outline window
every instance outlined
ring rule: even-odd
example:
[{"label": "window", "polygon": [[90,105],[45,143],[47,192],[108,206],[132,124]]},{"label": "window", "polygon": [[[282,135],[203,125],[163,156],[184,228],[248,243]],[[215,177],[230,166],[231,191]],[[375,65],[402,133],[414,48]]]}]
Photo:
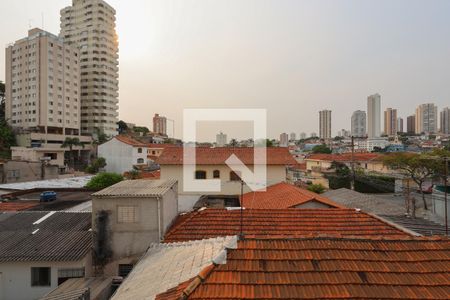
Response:
[{"label": "window", "polygon": [[138,158],[137,161],[138,164],[143,164],[144,163],[144,159],[142,158]]},{"label": "window", "polygon": [[206,171],[201,170],[197,170],[196,172],[195,170],[195,179],[206,179]]},{"label": "window", "polygon": [[231,171],[230,174],[230,181],[240,181],[241,179],[240,177],[240,173],[238,172]]},{"label": "window", "polygon": [[67,280],[71,278],[83,278],[85,275],[85,269],[83,268],[70,268],[66,269],[58,269],[58,286],[63,283]]},{"label": "window", "polygon": [[118,223],[136,223],[138,222],[137,213],[137,207],[135,206],[118,206],[118,211],[117,209],[118,217]]},{"label": "window", "polygon": [[137,152],[138,150],[138,153],[142,153],[142,148],[138,148]]},{"label": "window", "polygon": [[31,286],[50,286],[51,284],[51,268],[49,267],[32,267],[31,270]]},{"label": "window", "polygon": [[220,178],[220,171],[218,170],[214,170],[213,173],[213,178]]},{"label": "window", "polygon": [[128,275],[131,271],[133,269],[133,265],[131,264],[119,264],[118,269],[118,274],[119,276],[124,278],[128,276]]}]

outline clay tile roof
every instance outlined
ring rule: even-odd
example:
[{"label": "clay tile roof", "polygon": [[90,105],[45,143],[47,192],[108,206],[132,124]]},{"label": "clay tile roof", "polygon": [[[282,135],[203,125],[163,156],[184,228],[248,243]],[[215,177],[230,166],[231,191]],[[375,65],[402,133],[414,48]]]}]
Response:
[{"label": "clay tile roof", "polygon": [[29,201],[31,202],[26,201],[22,201],[20,202],[0,202],[0,212],[11,211],[19,211],[26,210],[35,206],[39,204],[39,202],[35,201]]},{"label": "clay tile roof", "polygon": [[[323,234],[341,236],[410,236],[406,232],[371,215],[351,209],[334,208],[322,209],[243,209],[243,235],[253,235],[257,237],[265,237],[275,235],[285,236],[312,235]],[[204,209],[183,215],[174,221],[174,224],[165,236],[165,242],[173,242],[194,240],[240,234],[240,210],[214,209]]]},{"label": "clay tile roof", "polygon": [[[440,239],[409,238],[405,239],[376,239],[315,238],[283,239],[246,239],[238,242],[238,249],[228,249],[226,264],[216,265],[209,275],[192,289],[187,289],[193,282],[185,282],[178,287],[157,296],[157,299],[180,299],[180,295],[188,299],[448,299],[450,292],[450,239]],[[199,280],[198,276],[193,280]]]},{"label": "clay tile roof", "polygon": [[[313,154],[306,158],[308,160],[314,160],[333,161],[344,162],[353,160],[352,159],[352,154],[350,153],[345,153],[343,154]],[[373,153],[354,153],[354,160],[357,161],[370,161],[379,159],[382,155],[381,154]]]},{"label": "clay tile roof", "polygon": [[114,138],[122,142],[132,146],[139,147],[145,147],[148,145],[144,143],[143,143],[128,136],[122,135],[118,135],[114,137]]},{"label": "clay tile roof", "polygon": [[[245,165],[254,165],[254,148],[250,147],[240,147],[236,148],[228,147],[219,147],[215,148],[201,147],[196,147],[196,164],[209,165],[220,165],[225,164],[225,161],[233,154],[237,156]],[[296,165],[297,163],[289,152],[287,148],[275,147],[268,147],[266,150],[266,159],[268,165]],[[183,147],[172,147],[170,148],[166,148],[156,162],[161,165],[181,165],[183,162]]]},{"label": "clay tile roof", "polygon": [[287,183],[283,182],[267,187],[266,191],[249,192],[243,195],[243,207],[251,209],[283,209],[295,207],[312,201],[318,202],[327,206],[337,208],[345,208],[345,207],[325,197],[320,196],[320,195]]}]

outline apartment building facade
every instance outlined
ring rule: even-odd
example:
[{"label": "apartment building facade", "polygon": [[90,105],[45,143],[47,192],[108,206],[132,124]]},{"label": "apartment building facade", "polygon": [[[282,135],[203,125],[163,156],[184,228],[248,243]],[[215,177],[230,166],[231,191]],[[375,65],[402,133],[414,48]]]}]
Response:
[{"label": "apartment building facade", "polygon": [[415,122],[416,116],[414,115],[412,115],[407,117],[407,133],[411,134],[415,134]]},{"label": "apartment building facade", "polygon": [[71,5],[61,10],[60,36],[69,44],[79,49],[80,56],[81,106],[81,133],[92,134],[104,133],[109,136],[117,135],[118,109],[118,40],[115,25],[115,10],[103,0],[73,0]]},{"label": "apartment building facade", "polygon": [[[75,137],[86,144],[85,151],[90,150],[91,137],[80,135],[80,84],[79,51],[54,35],[35,27],[28,32],[28,36],[15,42],[6,48],[5,114],[6,118],[16,133],[17,142],[19,147],[12,147],[12,155],[17,157],[19,153],[29,152],[27,156],[33,157],[36,150],[50,158],[50,162],[60,165],[64,160],[64,151],[61,151],[61,145],[67,137]],[[29,159],[25,157],[18,157],[24,159]]]},{"label": "apartment building facade", "polygon": [[448,107],[444,108],[443,109],[440,113],[440,132],[446,134],[450,134],[450,108]]},{"label": "apartment building facade", "polygon": [[397,124],[397,109],[387,108],[384,113],[384,134],[388,135],[389,136],[394,136],[396,135],[398,131]]},{"label": "apartment building facade", "polygon": [[415,133],[436,133],[438,124],[438,113],[437,106],[432,103],[420,104],[416,109],[415,124]]},{"label": "apartment building facade", "polygon": [[379,94],[375,94],[368,97],[367,102],[367,128],[368,138],[377,138],[381,136],[381,97]]},{"label": "apartment building facade", "polygon": [[331,110],[323,110],[319,112],[319,137],[322,139],[327,140],[331,139]]},{"label": "apartment building facade", "polygon": [[351,135],[357,137],[364,137],[366,134],[366,112],[364,111],[358,110],[354,112],[353,113],[351,119]]},{"label": "apartment building facade", "polygon": [[167,118],[158,114],[155,114],[153,118],[153,132],[157,134],[166,136],[167,134]]}]

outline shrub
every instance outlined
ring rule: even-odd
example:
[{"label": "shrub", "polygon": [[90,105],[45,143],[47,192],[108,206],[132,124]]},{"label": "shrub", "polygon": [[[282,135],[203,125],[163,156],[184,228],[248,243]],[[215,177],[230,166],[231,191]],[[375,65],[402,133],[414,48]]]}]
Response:
[{"label": "shrub", "polygon": [[105,158],[101,157],[97,157],[99,158],[94,159],[88,167],[87,166],[85,172],[92,174],[98,173],[98,171],[106,166],[106,162]]},{"label": "shrub", "polygon": [[312,192],[319,194],[323,193],[325,191],[325,187],[321,184],[313,184],[309,186],[308,187],[307,189]]},{"label": "shrub", "polygon": [[101,173],[91,178],[91,179],[86,185],[85,187],[89,189],[98,190],[100,190],[110,186],[123,180],[123,176],[119,174],[115,173]]}]

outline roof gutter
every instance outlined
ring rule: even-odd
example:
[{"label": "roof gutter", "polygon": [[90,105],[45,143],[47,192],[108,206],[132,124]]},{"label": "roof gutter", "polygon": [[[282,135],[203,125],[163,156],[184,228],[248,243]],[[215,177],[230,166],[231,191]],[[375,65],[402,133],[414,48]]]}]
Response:
[{"label": "roof gutter", "polygon": [[161,233],[161,204],[160,206],[161,197],[158,196],[157,199],[157,203],[158,219],[158,236],[160,242],[162,240]]}]

